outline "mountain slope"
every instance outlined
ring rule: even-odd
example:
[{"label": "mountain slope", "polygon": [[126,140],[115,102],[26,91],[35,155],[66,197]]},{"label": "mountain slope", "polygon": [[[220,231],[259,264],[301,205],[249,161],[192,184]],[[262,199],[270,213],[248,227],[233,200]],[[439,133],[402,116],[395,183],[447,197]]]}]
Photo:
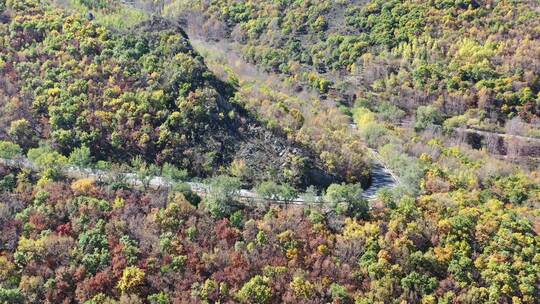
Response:
[{"label": "mountain slope", "polygon": [[[88,146],[95,158],[124,162],[138,155],[158,164],[169,162],[188,169],[192,175],[204,177],[226,169],[231,163],[248,169],[247,182],[271,178],[301,186],[312,184],[328,184],[333,178],[322,167],[317,155],[277,134],[264,128],[240,106],[229,101],[234,91],[233,87],[216,79],[206,67],[202,59],[192,48],[182,30],[171,23],[158,19],[150,20],[126,32],[114,32],[93,23],[79,15],[70,15],[39,2],[29,1],[8,2],[7,8],[2,14],[0,32],[3,37],[0,68],[5,76],[0,87],[1,121],[0,136],[15,141],[25,148],[35,147],[40,139],[48,140],[55,148],[67,155],[77,147]],[[259,152],[251,154],[247,152],[255,149]]]},{"label": "mountain slope", "polygon": [[[461,114],[470,109],[479,109],[485,114],[478,117],[492,124],[501,123],[519,114],[524,121],[537,121],[540,113],[538,94],[540,90],[537,76],[540,66],[537,41],[540,36],[540,7],[537,1],[452,0],[444,1],[390,1],[382,0],[360,1],[355,0],[335,1],[198,1],[194,4],[179,0],[165,1],[164,15],[178,16],[194,24],[204,23],[195,27],[202,35],[212,38],[228,37],[238,43],[248,59],[269,70],[297,79],[331,96],[337,96],[337,100],[350,105],[358,98],[376,102],[389,101],[410,111],[421,105],[432,104],[449,116]],[[197,13],[203,18],[194,18]]]}]

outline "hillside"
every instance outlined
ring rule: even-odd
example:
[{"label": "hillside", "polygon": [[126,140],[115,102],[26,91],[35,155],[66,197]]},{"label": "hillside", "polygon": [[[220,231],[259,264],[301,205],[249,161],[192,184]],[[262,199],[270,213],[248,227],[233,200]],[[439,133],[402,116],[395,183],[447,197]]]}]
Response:
[{"label": "hillside", "polygon": [[194,4],[176,0],[166,1],[160,13],[203,26],[194,26],[194,30],[206,38],[219,39],[223,37],[236,42],[246,58],[269,70],[301,82],[346,105],[352,105],[358,101],[374,103],[374,107],[387,100],[412,114],[418,106],[430,104],[442,111],[447,117],[464,114],[467,110],[480,110],[480,114],[472,111],[483,126],[493,128],[516,116],[527,122],[537,123],[540,112],[538,106],[538,48],[540,4],[536,1],[494,1],[490,0],[470,1],[350,1],[198,1]]},{"label": "hillside", "polygon": [[[68,157],[76,148],[89,147],[92,159],[126,163],[139,154],[148,162],[158,164],[171,163],[188,170],[192,176],[204,177],[213,175],[220,170],[227,173],[229,166],[240,167],[247,172],[240,172],[248,184],[268,178],[302,187],[313,184],[327,185],[338,176],[322,163],[318,154],[301,144],[287,139],[277,131],[268,130],[232,99],[234,87],[215,78],[208,70],[202,58],[194,51],[182,29],[164,20],[152,19],[123,32],[112,31],[92,23],[83,15],[69,15],[34,1],[12,2],[2,15],[2,30],[3,41],[1,70],[4,74],[0,103],[2,107],[0,137],[13,140],[26,150],[37,146],[44,139],[55,149]],[[361,162],[354,165],[363,170],[355,178],[367,184],[368,164]]]}]

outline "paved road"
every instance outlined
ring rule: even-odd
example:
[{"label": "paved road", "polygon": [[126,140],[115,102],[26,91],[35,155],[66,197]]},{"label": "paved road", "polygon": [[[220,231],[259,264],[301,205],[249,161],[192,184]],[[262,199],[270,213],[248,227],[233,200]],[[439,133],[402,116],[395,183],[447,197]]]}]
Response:
[{"label": "paved road", "polygon": [[454,128],[454,130],[462,132],[475,133],[480,135],[487,136],[493,135],[505,138],[514,138],[527,141],[528,142],[533,142],[540,143],[540,138],[530,137],[518,135],[508,134],[499,132],[487,131],[470,128],[469,128],[457,127],[459,128]]},{"label": "paved road", "polygon": [[382,164],[376,161],[373,166],[372,173],[372,183],[370,187],[363,192],[364,197],[369,200],[374,200],[379,190],[383,188],[392,188],[396,187],[399,183],[399,181],[395,179],[391,171]]},{"label": "paved road", "polygon": [[[165,177],[157,176],[142,178],[132,173],[114,173],[95,169],[81,168],[73,166],[67,166],[62,169],[62,173],[67,176],[74,179],[85,178],[92,178],[98,181],[105,181],[114,179],[119,177],[126,183],[135,187],[148,187],[154,189],[167,189],[172,187],[173,183]],[[362,193],[366,199],[371,200],[375,199],[378,191],[384,187],[393,187],[397,185],[399,181],[391,171],[378,159],[376,150],[371,152],[374,156],[373,181],[371,186]],[[251,190],[245,189],[240,189],[236,195],[239,200],[280,204],[288,204],[305,205],[309,203],[300,197],[290,201],[267,199],[260,198],[256,193]],[[12,159],[4,159],[0,158],[0,164],[12,167],[23,168],[29,169],[36,172],[39,168],[28,159],[23,157],[19,157]],[[187,183],[193,191],[203,196],[209,192],[209,186],[203,183],[187,182]],[[319,196],[316,200],[320,201],[322,200]]]}]

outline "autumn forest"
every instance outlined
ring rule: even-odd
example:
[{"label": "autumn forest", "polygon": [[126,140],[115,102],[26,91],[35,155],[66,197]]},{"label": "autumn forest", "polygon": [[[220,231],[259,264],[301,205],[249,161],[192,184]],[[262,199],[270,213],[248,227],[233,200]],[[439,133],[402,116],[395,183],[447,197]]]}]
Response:
[{"label": "autumn forest", "polygon": [[34,303],[135,304],[212,303],[455,304],[494,303],[540,304],[540,2],[533,0],[0,0],[0,304]]}]

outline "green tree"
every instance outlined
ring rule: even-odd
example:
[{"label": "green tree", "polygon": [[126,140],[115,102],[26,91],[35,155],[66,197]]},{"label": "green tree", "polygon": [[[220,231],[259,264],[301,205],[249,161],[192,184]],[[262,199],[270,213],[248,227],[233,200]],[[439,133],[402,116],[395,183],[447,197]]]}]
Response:
[{"label": "green tree", "polygon": [[11,304],[24,303],[24,297],[20,289],[18,288],[4,288],[0,285],[0,304]]},{"label": "green tree", "polygon": [[401,286],[408,294],[409,300],[413,301],[417,301],[421,295],[425,295],[430,293],[436,288],[437,284],[436,278],[427,276],[427,275],[416,273],[418,272],[413,271],[401,280]]},{"label": "green tree", "polygon": [[338,301],[341,303],[349,303],[350,301],[350,297],[345,287],[341,285],[336,283],[332,283],[330,286],[330,292],[331,296],[334,301]]},{"label": "green tree", "polygon": [[188,176],[187,170],[178,168],[178,167],[169,163],[165,163],[162,167],[162,176],[166,178],[171,182],[175,183],[182,182],[187,180]]},{"label": "green tree", "polygon": [[417,108],[415,119],[415,130],[419,131],[424,130],[430,126],[435,125],[441,124],[443,120],[439,110],[431,105],[426,106],[421,106]]},{"label": "green tree", "polygon": [[242,228],[244,219],[243,212],[240,210],[236,210],[230,217],[230,221],[232,225],[240,229]]},{"label": "green tree", "polygon": [[235,201],[239,191],[241,184],[240,180],[237,178],[223,175],[208,179],[208,193],[204,200],[206,206],[209,212],[215,217],[222,218],[230,215],[233,210],[232,205]]},{"label": "green tree", "polygon": [[163,292],[156,293],[148,296],[147,299],[150,304],[167,304],[171,303],[170,296],[166,293],[162,291]]},{"label": "green tree", "polygon": [[346,204],[347,208],[347,211],[350,216],[361,218],[367,218],[369,209],[368,202],[362,197],[363,190],[360,184],[344,184],[332,184],[327,188],[326,193],[324,197],[324,201],[331,204],[336,206],[342,203]]},{"label": "green tree", "polygon": [[265,199],[272,200],[282,200],[287,202],[292,200],[296,198],[298,193],[291,185],[285,184],[279,185],[272,181],[265,181],[256,186],[256,191],[258,195]]},{"label": "green tree", "polygon": [[131,160],[131,165],[137,178],[142,184],[144,189],[148,189],[150,185],[151,180],[155,177],[159,175],[160,170],[157,166],[153,164],[148,164],[141,156],[137,156]]},{"label": "green tree", "polygon": [[61,173],[64,166],[68,163],[68,159],[64,156],[47,146],[43,146],[38,148],[30,149],[27,154],[28,157],[41,172],[41,181],[46,182],[50,180],[56,180],[61,177]]},{"label": "green tree", "polygon": [[0,158],[9,159],[11,159],[17,156],[22,155],[22,149],[16,144],[11,142],[5,141],[0,141]]},{"label": "green tree", "polygon": [[20,145],[23,149],[27,149],[33,146],[37,143],[37,138],[29,122],[25,119],[19,119],[11,122],[8,132],[8,134],[13,141]]},{"label": "green tree", "polygon": [[259,303],[263,304],[265,303],[269,303],[273,295],[272,289],[269,285],[270,281],[268,277],[257,275],[244,284],[237,294],[238,299],[243,303]]},{"label": "green tree", "polygon": [[85,146],[82,146],[82,147],[74,149],[69,156],[68,162],[72,165],[83,168],[91,167],[90,166],[92,163],[92,158],[91,153],[89,148]]}]

